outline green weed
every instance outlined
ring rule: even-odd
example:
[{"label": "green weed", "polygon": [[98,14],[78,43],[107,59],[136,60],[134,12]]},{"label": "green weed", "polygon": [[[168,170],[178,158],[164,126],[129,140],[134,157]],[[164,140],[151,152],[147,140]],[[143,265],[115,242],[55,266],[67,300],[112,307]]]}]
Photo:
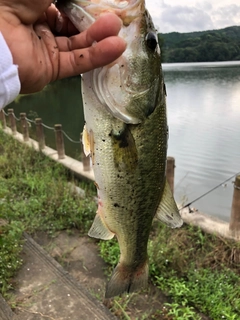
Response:
[{"label": "green weed", "polygon": [[187,306],[185,300],[184,302],[183,300],[182,305],[177,303],[165,303],[166,311],[163,313],[167,316],[174,319],[181,320],[201,320],[201,316],[197,315],[193,307]]},{"label": "green weed", "polygon": [[[164,319],[187,319],[196,320],[201,319],[199,312],[203,313],[215,320],[222,319],[240,319],[240,264],[239,258],[240,248],[238,243],[224,240],[211,235],[206,234],[198,228],[186,226],[178,230],[172,230],[161,224],[156,224],[154,221],[153,232],[148,245],[150,272],[151,281],[156,285],[170,298],[172,302],[164,305],[166,308],[160,314],[164,315]],[[100,241],[100,253],[104,260],[110,264],[112,268],[116,265],[119,257],[119,249],[116,240],[108,241]],[[150,319],[159,319],[157,316]]]},{"label": "green weed", "polygon": [[[1,224],[1,218],[0,220],[0,249],[1,247],[0,254],[0,292],[3,294],[7,292],[8,290],[12,288],[12,284],[11,279],[15,272],[21,265],[23,261],[18,257],[22,249],[22,231],[23,231],[21,223],[15,221],[8,224]],[[3,215],[1,213],[0,217]]]},{"label": "green weed", "polygon": [[6,135],[0,130],[0,220],[4,221],[4,225],[0,227],[0,289],[4,295],[11,286],[11,277],[21,264],[19,257],[21,250],[21,242],[23,230],[32,233],[39,230],[47,231],[51,235],[60,230],[67,229],[78,228],[80,233],[85,233],[90,227],[96,211],[96,204],[93,198],[93,187],[86,183],[78,185],[85,189],[86,196],[83,200],[70,190],[68,183],[74,179],[63,166],[55,162],[25,145],[18,142],[11,137]]}]

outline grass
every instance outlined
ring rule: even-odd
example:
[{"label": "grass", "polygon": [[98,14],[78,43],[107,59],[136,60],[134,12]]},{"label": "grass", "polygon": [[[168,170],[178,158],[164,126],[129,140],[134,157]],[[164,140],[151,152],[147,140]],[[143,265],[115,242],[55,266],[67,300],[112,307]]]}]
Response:
[{"label": "grass", "polygon": [[45,231],[53,235],[57,231],[65,229],[78,228],[81,233],[85,233],[89,229],[96,211],[96,205],[93,198],[95,188],[92,184],[82,183],[78,185],[86,190],[86,197],[81,199],[71,191],[68,184],[73,178],[64,167],[23,144],[21,144],[0,130],[0,244],[1,248],[0,253],[0,291],[4,296],[12,286],[11,278],[22,263],[19,255],[21,251],[22,237],[23,232],[33,233],[39,230]]},{"label": "grass", "polygon": [[[0,274],[0,292],[5,296],[14,285],[13,276],[21,265],[22,235],[24,231],[31,233],[41,230],[53,236],[56,232],[64,229],[69,230],[76,228],[84,235],[88,230],[96,213],[96,205],[93,197],[95,190],[94,184],[82,183],[78,185],[86,190],[86,197],[81,199],[70,191],[68,182],[74,179],[61,165],[47,158],[42,154],[16,141],[12,137],[5,135],[0,129]],[[150,267],[150,281],[167,295],[168,301],[159,310],[147,311],[134,320],[153,319],[177,320],[186,319],[197,320],[202,318],[204,314],[215,320],[224,319],[240,319],[240,244],[207,234],[197,228],[185,226],[177,230],[170,229],[159,223],[154,222],[148,248]],[[99,241],[100,254],[109,265],[108,274],[110,275],[119,258],[119,248],[116,240]],[[114,299],[111,303],[112,310],[122,319],[132,319],[129,311],[132,302],[139,295],[133,294]]]},{"label": "grass", "polygon": [[[213,235],[206,234],[198,228],[195,227],[185,226],[177,230],[173,230],[159,223],[154,223],[153,233],[149,242],[148,246],[150,269],[150,280],[170,298],[171,303],[165,303],[165,308],[159,311],[159,316],[162,315],[166,319],[173,319],[182,320],[189,319],[196,320],[201,319],[200,313],[207,315],[212,319],[240,319],[240,244],[232,241],[227,241]],[[115,266],[119,256],[119,250],[117,242],[114,240],[106,242],[101,241],[99,245],[101,254],[105,261],[111,265],[111,269]],[[155,314],[152,319],[159,319]]]}]

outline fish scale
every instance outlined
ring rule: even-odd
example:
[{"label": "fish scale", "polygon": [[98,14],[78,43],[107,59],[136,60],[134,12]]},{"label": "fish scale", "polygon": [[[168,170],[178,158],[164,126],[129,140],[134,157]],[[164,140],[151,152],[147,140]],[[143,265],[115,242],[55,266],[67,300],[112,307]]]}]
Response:
[{"label": "fish scale", "polygon": [[97,213],[89,233],[91,237],[107,240],[116,236],[120,247],[120,259],[106,288],[106,299],[127,292],[131,292],[146,286],[148,281],[148,263],[147,246],[151,227],[154,216],[173,228],[182,226],[182,220],[166,179],[166,165],[168,133],[165,91],[160,59],[160,50],[157,40],[157,35],[151,18],[145,7],[144,0],[116,1],[109,2],[98,0],[86,1],[74,0],[64,4],[64,10],[80,31],[86,28],[86,24],[81,24],[82,18],[85,14],[91,23],[103,12],[114,12],[124,21],[119,35],[127,41],[127,47],[122,56],[110,65],[88,72],[82,76],[82,89],[85,120],[86,122],[83,137],[86,153],[92,157],[93,169],[96,182],[99,202]]}]

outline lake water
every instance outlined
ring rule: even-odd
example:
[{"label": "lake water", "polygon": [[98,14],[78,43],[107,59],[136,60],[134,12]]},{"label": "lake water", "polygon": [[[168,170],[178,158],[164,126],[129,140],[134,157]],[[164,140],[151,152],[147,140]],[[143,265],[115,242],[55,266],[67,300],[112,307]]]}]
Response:
[{"label": "lake water", "polygon": [[[176,162],[175,179],[175,196],[178,201],[190,202],[230,177],[240,171],[240,62],[230,62],[228,63],[202,63],[168,64],[163,65],[168,96],[168,117],[170,133],[168,154],[175,157]],[[232,179],[223,187],[219,188],[192,205],[201,211],[221,218],[228,221],[230,216],[233,188]]]},{"label": "lake water", "polygon": [[[164,64],[163,68],[167,90],[168,118],[170,132],[168,154],[175,157],[176,162],[175,179],[175,197],[178,202],[188,203],[194,200],[209,190],[240,171],[240,62],[227,62],[222,63],[196,63]],[[48,87],[41,93],[22,97],[18,102],[11,105],[14,109],[17,116],[22,112],[26,112],[29,117],[41,116],[44,123],[52,128],[55,123],[62,123],[64,131],[75,141],[79,140],[83,125],[83,115],[80,96],[80,78],[76,77],[58,82]],[[228,221],[230,216],[233,188],[232,179],[223,187],[217,189],[192,205],[200,211],[216,216]],[[80,153],[80,145],[76,143],[71,143],[65,138],[66,153],[77,158]],[[53,130],[45,129],[46,139],[48,145],[55,147]]]}]

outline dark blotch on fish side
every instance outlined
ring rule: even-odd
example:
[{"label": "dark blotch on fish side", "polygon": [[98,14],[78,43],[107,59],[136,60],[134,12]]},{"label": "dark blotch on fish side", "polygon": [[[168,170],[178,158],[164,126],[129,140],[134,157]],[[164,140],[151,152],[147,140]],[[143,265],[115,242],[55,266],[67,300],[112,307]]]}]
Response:
[{"label": "dark blotch on fish side", "polygon": [[114,135],[115,139],[119,141],[119,146],[120,148],[124,148],[128,147],[129,144],[128,143],[127,136],[123,134],[125,133],[123,132],[122,132],[118,135]]},{"label": "dark blotch on fish side", "polygon": [[114,207],[119,207],[121,206],[117,203],[114,203]]},{"label": "dark blotch on fish side", "polygon": [[135,141],[131,131],[131,126],[122,123],[122,127],[118,125],[115,129],[113,129],[109,135],[111,137],[113,150],[114,162],[117,169],[121,171],[124,166],[125,177],[133,170],[136,168],[138,161],[138,153],[136,147]]},{"label": "dark blotch on fish side", "polygon": [[125,126],[120,130],[116,132],[118,133],[116,133],[112,131],[112,133],[108,135],[110,136],[114,135],[113,136],[116,141],[118,141],[120,149],[121,148],[125,148],[129,146],[129,131],[127,125]]}]

